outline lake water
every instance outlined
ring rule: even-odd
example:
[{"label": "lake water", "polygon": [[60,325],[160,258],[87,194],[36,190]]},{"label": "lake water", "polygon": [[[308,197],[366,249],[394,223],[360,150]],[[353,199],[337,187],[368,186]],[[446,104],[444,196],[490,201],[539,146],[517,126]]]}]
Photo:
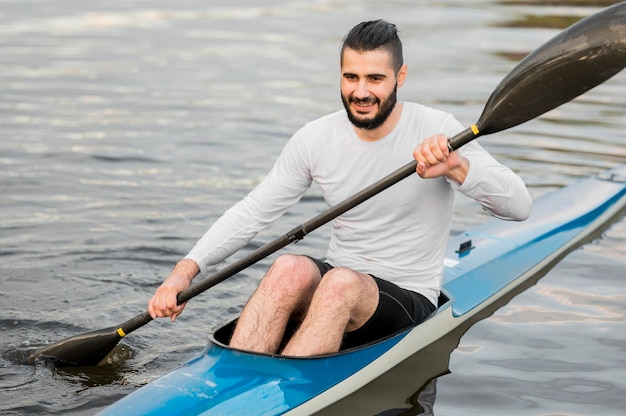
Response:
[{"label": "lake water", "polygon": [[[398,97],[451,111],[466,126],[476,121],[490,92],[519,59],[577,20],[614,1],[522,1],[464,0],[359,2],[331,0],[153,1],[0,0],[0,415],[88,415],[162,375],[202,350],[209,330],[237,314],[272,259],[265,260],[192,300],[177,323],[158,320],[126,337],[112,365],[73,369],[28,364],[26,356],[38,347],[82,332],[116,325],[145,310],[148,300],[176,261],[188,251],[212,221],[261,179],[290,135],[305,122],[339,108],[338,47],[345,32],[360,21],[384,18],[399,25],[410,75]],[[620,219],[600,238],[570,254],[535,285],[461,336],[458,348],[441,358],[450,371],[425,386],[436,415],[619,415],[626,409],[626,220]],[[479,139],[488,150],[522,176],[535,197],[625,162],[626,74],[622,73],[573,102],[512,130]],[[262,245],[325,209],[316,189],[242,253]],[[478,205],[459,198],[455,211],[454,233],[487,220]],[[322,228],[292,249],[320,256],[325,252],[326,234]],[[417,366],[415,392],[421,391],[425,380],[441,375]]]}]

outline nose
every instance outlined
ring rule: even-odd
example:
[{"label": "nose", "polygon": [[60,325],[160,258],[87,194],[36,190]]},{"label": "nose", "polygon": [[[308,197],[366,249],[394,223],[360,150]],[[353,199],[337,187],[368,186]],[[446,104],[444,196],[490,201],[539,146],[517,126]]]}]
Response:
[{"label": "nose", "polygon": [[354,92],[354,97],[358,99],[365,99],[369,97],[370,93],[367,85],[367,81],[365,79],[359,81],[356,88]]}]

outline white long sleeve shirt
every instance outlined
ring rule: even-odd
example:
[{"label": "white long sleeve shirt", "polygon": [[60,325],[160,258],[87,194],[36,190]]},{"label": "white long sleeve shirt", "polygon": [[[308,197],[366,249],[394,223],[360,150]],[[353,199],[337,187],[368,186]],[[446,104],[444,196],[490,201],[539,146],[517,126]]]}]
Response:
[{"label": "white long sleeve shirt", "polygon": [[[457,190],[479,202],[488,211],[501,219],[524,220],[529,214],[532,201],[521,178],[499,163],[476,142],[471,142],[458,150],[470,161],[470,169],[464,183],[460,185],[445,178],[422,179],[416,173],[333,220],[326,261],[335,266],[346,267],[388,280],[402,287],[420,293],[436,304],[442,280],[444,253],[451,225],[454,191]],[[225,213],[204,235],[186,257],[195,261],[204,273],[247,244],[258,232],[278,218],[300,199],[314,181],[319,185],[326,203],[332,207],[411,161],[413,149],[425,138],[440,133],[452,136],[464,128],[449,114],[417,104],[404,102],[399,122],[388,136],[374,142],[365,142],[358,137],[344,110],[333,113],[309,123],[296,132],[286,145],[272,169],[257,187]]]}]

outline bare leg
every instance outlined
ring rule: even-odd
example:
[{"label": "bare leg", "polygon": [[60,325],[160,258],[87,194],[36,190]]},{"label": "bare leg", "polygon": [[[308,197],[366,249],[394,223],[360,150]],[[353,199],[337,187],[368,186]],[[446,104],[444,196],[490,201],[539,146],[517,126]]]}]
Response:
[{"label": "bare leg", "polygon": [[325,275],[314,294],[307,313],[300,327],[289,341],[282,353],[291,356],[307,356],[335,352],[339,350],[345,332],[355,330],[365,324],[374,313],[377,307],[379,299],[378,287],[371,276],[359,273],[349,269],[337,268],[331,270]]},{"label": "bare leg", "polygon": [[321,279],[320,272],[312,260],[304,256],[286,255],[281,255],[274,263],[253,294],[242,312],[230,343],[232,347],[258,352],[269,353],[276,353],[281,343],[286,327],[291,316],[295,314],[305,314],[314,292]]}]

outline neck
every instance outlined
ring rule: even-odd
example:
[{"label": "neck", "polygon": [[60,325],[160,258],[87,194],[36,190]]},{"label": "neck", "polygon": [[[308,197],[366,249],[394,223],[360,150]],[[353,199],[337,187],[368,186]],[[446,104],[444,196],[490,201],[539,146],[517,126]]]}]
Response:
[{"label": "neck", "polygon": [[395,104],[394,108],[389,116],[385,122],[379,127],[375,129],[368,129],[353,127],[359,138],[364,141],[369,142],[374,142],[379,140],[385,137],[394,129],[398,122],[400,118],[402,111],[402,103],[399,102]]}]

